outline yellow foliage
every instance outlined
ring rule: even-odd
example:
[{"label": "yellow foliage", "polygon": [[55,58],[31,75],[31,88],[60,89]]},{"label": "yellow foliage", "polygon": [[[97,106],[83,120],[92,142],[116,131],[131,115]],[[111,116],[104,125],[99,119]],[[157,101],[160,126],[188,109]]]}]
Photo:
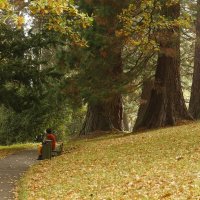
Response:
[{"label": "yellow foliage", "polygon": [[63,0],[56,0],[58,1],[50,0],[33,0],[30,5],[29,8],[33,16],[40,17],[45,19],[45,25],[47,29],[56,31],[66,35],[76,44],[80,45],[81,46],[85,45],[86,43],[80,36],[77,32],[73,31],[73,27],[84,28],[88,28],[91,24],[91,18],[89,18],[86,14],[80,13],[79,12],[69,1]]},{"label": "yellow foliage", "polygon": [[[47,28],[47,29],[56,31],[66,35],[70,39],[76,44],[82,46],[86,45],[86,41],[83,40],[77,31],[78,29],[87,28],[91,25],[92,19],[85,14],[79,12],[75,6],[70,1],[62,0],[34,0],[30,3],[28,8],[33,16],[37,18],[44,19],[45,23],[43,24],[43,28]],[[18,4],[17,2],[9,3],[9,0],[0,0],[0,10],[4,10],[4,14],[1,16],[0,21],[3,22],[7,19],[11,20],[16,23],[16,28],[20,29],[24,23],[24,19],[22,16],[18,16],[15,12],[15,8]]]},{"label": "yellow foliage", "polygon": [[0,0],[0,10],[5,10],[9,8],[9,4],[7,0]]},{"label": "yellow foliage", "polygon": [[[128,8],[123,10],[123,11],[118,17],[121,24],[121,28],[115,31],[115,35],[120,38],[121,37],[126,38],[126,46],[131,49],[138,48],[144,53],[147,52],[147,53],[155,51],[156,53],[159,49],[159,43],[158,45],[159,37],[158,33],[162,30],[182,28],[190,28],[192,23],[191,22],[191,16],[183,11],[178,19],[172,19],[168,18],[164,15],[163,15],[161,2],[152,0],[141,0],[138,4],[134,3],[130,4]],[[166,0],[165,3],[166,6],[171,6],[177,4],[179,0]]]},{"label": "yellow foliage", "polygon": [[22,16],[18,16],[17,19],[16,24],[18,29],[20,29],[24,23],[24,17]]}]

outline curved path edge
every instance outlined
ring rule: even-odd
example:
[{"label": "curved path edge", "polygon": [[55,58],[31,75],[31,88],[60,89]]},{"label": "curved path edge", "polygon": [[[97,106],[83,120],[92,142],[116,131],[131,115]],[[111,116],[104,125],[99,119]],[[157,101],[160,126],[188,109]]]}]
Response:
[{"label": "curved path edge", "polygon": [[14,190],[16,185],[16,181],[18,181],[22,175],[29,167],[37,162],[37,150],[33,149],[29,150],[26,150],[20,151],[10,155],[5,158],[0,160],[0,200],[10,200],[15,199]]}]

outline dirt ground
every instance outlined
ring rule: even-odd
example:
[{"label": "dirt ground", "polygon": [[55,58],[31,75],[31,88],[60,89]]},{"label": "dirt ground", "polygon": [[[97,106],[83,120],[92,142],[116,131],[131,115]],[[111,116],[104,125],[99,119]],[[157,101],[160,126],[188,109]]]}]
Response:
[{"label": "dirt ground", "polygon": [[21,176],[29,167],[30,166],[37,162],[37,151],[35,150],[24,150],[11,155],[5,158],[0,160],[0,200],[10,200],[14,199],[14,194],[13,192],[15,187],[16,181],[18,181]]}]

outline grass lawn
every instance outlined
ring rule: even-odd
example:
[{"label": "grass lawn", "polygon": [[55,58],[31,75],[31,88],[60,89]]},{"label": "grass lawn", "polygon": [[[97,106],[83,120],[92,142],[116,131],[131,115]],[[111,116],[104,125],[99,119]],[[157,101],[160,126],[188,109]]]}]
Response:
[{"label": "grass lawn", "polygon": [[29,148],[31,148],[35,146],[36,145],[31,143],[27,143],[25,144],[17,144],[6,146],[0,146],[0,159],[1,159],[7,156],[7,155],[15,153],[15,152]]},{"label": "grass lawn", "polygon": [[192,199],[190,200],[200,199],[200,123],[192,123],[192,124],[146,132],[135,135],[121,134],[114,134],[93,139],[84,139],[77,141],[69,142],[63,155],[47,161],[43,161],[29,170],[19,184],[19,200],[135,200],[146,200],[148,199],[153,200],[164,199],[181,200]]}]

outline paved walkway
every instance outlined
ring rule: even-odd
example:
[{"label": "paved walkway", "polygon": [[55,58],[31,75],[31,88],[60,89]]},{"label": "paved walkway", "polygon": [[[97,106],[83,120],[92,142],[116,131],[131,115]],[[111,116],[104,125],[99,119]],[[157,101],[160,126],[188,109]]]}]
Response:
[{"label": "paved walkway", "polygon": [[14,198],[13,189],[14,191],[16,181],[19,180],[19,179],[23,172],[25,172],[28,168],[28,167],[37,162],[37,151],[35,150],[26,150],[24,151],[18,152],[9,156],[5,158],[0,160],[0,200],[10,200],[14,199]]}]

